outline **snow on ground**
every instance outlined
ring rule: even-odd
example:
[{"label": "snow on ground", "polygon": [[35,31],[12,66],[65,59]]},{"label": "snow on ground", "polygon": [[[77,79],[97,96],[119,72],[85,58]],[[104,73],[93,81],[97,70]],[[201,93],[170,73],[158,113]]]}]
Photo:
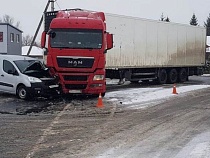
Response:
[{"label": "snow on ground", "polygon": [[149,106],[153,106],[159,104],[168,99],[172,97],[177,97],[180,95],[184,95],[188,93],[193,91],[210,87],[210,85],[190,85],[188,86],[182,86],[176,87],[176,90],[178,94],[172,94],[173,88],[156,87],[154,88],[133,88],[121,90],[113,92],[107,92],[105,98],[109,101],[120,103],[125,106],[130,108],[137,109],[141,108],[145,108]]},{"label": "snow on ground", "polygon": [[209,153],[210,147],[210,132],[205,132],[207,133],[202,133],[198,135],[187,144],[178,154],[175,158],[181,158],[185,157],[188,158],[186,157],[195,158],[209,158],[210,156],[210,151]]},{"label": "snow on ground", "polygon": [[210,77],[210,74],[203,74],[202,77]]}]

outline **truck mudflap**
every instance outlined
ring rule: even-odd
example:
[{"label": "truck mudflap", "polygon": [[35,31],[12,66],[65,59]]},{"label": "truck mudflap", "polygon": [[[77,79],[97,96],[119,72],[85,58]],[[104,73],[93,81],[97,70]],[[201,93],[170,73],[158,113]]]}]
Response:
[{"label": "truck mudflap", "polygon": [[202,67],[189,67],[189,76],[195,75],[199,76],[204,74],[204,68]]},{"label": "truck mudflap", "polygon": [[202,67],[198,67],[197,70],[197,74],[195,74],[199,76],[204,74],[204,68]]}]

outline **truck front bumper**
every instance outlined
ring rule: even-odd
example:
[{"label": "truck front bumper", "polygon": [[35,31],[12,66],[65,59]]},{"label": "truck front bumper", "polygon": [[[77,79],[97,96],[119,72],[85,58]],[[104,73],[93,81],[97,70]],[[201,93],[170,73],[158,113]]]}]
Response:
[{"label": "truck front bumper", "polygon": [[[63,89],[63,93],[68,94],[95,94],[104,93],[106,92],[106,88],[105,83],[93,83],[95,84],[93,84],[88,85],[87,83],[87,87],[85,89],[81,89],[73,88],[75,89],[68,88],[67,89],[65,84],[64,87],[61,89]],[[75,86],[76,88],[76,83]]]},{"label": "truck front bumper", "polygon": [[60,81],[60,85],[62,85],[62,90],[64,94],[94,94],[105,93],[106,91],[106,83],[105,79],[99,80],[95,79],[94,81],[94,76],[97,75],[101,75],[105,76],[105,70],[103,69],[99,69],[101,70],[97,70],[93,73],[60,73],[58,74]]}]

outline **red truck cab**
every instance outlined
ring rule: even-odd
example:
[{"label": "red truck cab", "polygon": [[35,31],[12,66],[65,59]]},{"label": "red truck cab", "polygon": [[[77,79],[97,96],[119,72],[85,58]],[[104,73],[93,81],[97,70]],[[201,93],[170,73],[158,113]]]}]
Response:
[{"label": "red truck cab", "polygon": [[68,93],[96,94],[105,94],[106,90],[105,72],[106,54],[107,50],[113,48],[113,36],[106,31],[105,15],[101,12],[97,12],[87,11],[79,9],[69,9],[71,10],[66,10],[50,12],[45,13],[45,29],[42,35],[42,40],[41,42],[42,48],[46,48],[46,55],[45,60],[46,66],[50,68],[54,75],[58,76],[59,83],[62,88],[63,93],[67,94]]}]

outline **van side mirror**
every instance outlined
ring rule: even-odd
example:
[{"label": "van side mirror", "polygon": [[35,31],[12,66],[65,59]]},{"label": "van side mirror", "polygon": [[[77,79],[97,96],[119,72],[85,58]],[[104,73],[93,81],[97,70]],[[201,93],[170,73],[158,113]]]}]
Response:
[{"label": "van side mirror", "polygon": [[113,47],[113,34],[111,34],[107,33],[107,50],[114,48]]},{"label": "van side mirror", "polygon": [[46,40],[46,32],[42,32],[41,41],[41,48],[45,48]]}]

